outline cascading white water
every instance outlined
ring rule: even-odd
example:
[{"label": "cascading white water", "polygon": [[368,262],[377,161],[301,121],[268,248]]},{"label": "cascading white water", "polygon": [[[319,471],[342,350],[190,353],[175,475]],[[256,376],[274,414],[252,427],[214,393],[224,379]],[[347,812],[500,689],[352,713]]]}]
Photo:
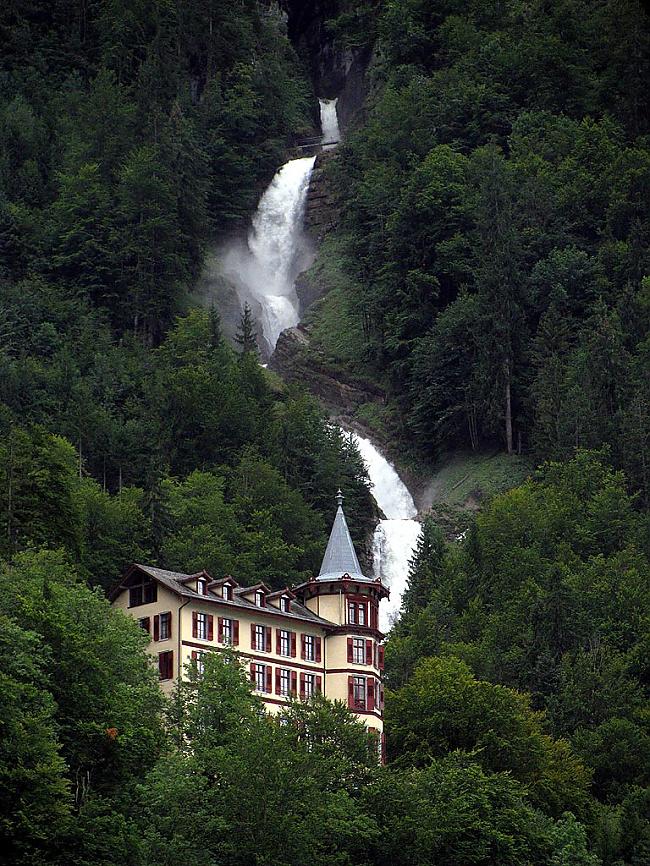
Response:
[{"label": "cascading white water", "polygon": [[409,570],[409,561],[413,554],[421,529],[420,523],[414,519],[417,511],[411,495],[394,468],[368,439],[352,434],[367,467],[369,477],[373,485],[373,494],[377,503],[386,516],[376,527],[373,539],[373,569],[375,577],[379,577],[391,589],[391,599],[380,604],[380,628],[386,632],[399,614],[402,595],[406,587]]},{"label": "cascading white water", "polygon": [[305,157],[288,161],[278,171],[260,200],[249,234],[247,248],[233,246],[224,254],[223,267],[225,273],[233,275],[241,289],[242,300],[246,301],[249,297],[258,302],[261,310],[260,323],[263,335],[272,350],[281,332],[285,329],[296,325],[299,320],[299,303],[295,288],[296,276],[309,264],[304,255],[309,246],[302,229],[305,203],[315,157]]},{"label": "cascading white water", "polygon": [[322,131],[322,141],[324,145],[323,150],[328,150],[334,147],[340,140],[340,134],[337,111],[337,98],[330,100],[319,98],[321,127]]}]

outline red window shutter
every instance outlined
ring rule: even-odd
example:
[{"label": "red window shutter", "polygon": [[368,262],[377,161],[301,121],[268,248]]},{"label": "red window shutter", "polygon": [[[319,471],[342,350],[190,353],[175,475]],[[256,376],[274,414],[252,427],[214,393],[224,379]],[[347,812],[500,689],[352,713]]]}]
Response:
[{"label": "red window shutter", "polygon": [[154,641],[158,641],[160,633],[159,623],[160,619],[159,615],[155,615],[153,619],[154,619],[153,637]]},{"label": "red window shutter", "polygon": [[297,671],[291,671],[291,692],[294,697],[297,693]]},{"label": "red window shutter", "polygon": [[305,673],[301,671],[300,676],[300,697],[301,699],[305,699]]},{"label": "red window shutter", "polygon": [[305,635],[301,633],[301,659],[305,659],[306,652],[305,651]]},{"label": "red window shutter", "polygon": [[291,657],[296,657],[296,636],[295,632],[291,632]]},{"label": "red window shutter", "polygon": [[276,654],[279,655],[281,654],[281,634],[280,629],[276,629]]},{"label": "red window shutter", "polygon": [[373,644],[372,640],[366,640],[366,665],[372,665],[373,657]]},{"label": "red window shutter", "polygon": [[272,693],[272,667],[268,664],[266,667],[266,693]]},{"label": "red window shutter", "polygon": [[350,709],[354,709],[354,676],[348,676],[348,706]]},{"label": "red window shutter", "polygon": [[168,633],[171,638],[172,632],[172,613],[171,611],[167,614],[168,618]]},{"label": "red window shutter", "polygon": [[143,630],[144,630],[149,634],[150,634],[151,622],[150,617],[146,617],[143,621]]},{"label": "red window shutter", "polygon": [[256,634],[255,625],[251,623],[251,647],[254,651],[255,650],[257,649],[256,644]]},{"label": "red window shutter", "polygon": [[348,663],[352,663],[354,659],[353,650],[353,638],[349,637],[347,639],[347,657]]},{"label": "red window shutter", "polygon": [[191,656],[192,660],[195,661],[198,659],[198,652],[196,651],[192,651]]},{"label": "red window shutter", "polygon": [[316,691],[320,693],[321,691],[322,693],[322,677],[320,676],[316,676]]},{"label": "red window shutter", "polygon": [[367,680],[367,701],[366,703],[367,709],[371,711],[374,710],[375,702],[375,697],[374,680],[371,676]]},{"label": "red window shutter", "polygon": [[275,672],[275,693],[280,696],[281,693],[281,684],[280,669],[276,667]]},{"label": "red window shutter", "polygon": [[252,683],[255,684],[256,680],[256,663],[252,662],[251,661],[250,668],[250,678]]},{"label": "red window shutter", "polygon": [[385,650],[384,646],[378,646],[378,666],[379,670],[384,670],[384,658]]},{"label": "red window shutter", "polygon": [[316,636],[315,641],[315,659],[316,663],[321,662],[322,655],[321,644],[321,638]]},{"label": "red window shutter", "polygon": [[239,620],[233,620],[232,628],[233,638],[233,645],[235,646],[239,644]]},{"label": "red window shutter", "polygon": [[223,623],[224,617],[218,617],[217,624],[217,632],[218,642],[221,643],[223,642]]},{"label": "red window shutter", "polygon": [[198,634],[198,628],[197,624],[198,618],[198,614],[195,610],[192,613],[192,635],[195,639]]},{"label": "red window shutter", "polygon": [[208,615],[208,640],[211,641],[214,639],[214,632],[213,619],[214,619],[213,615]]},{"label": "red window shutter", "polygon": [[271,653],[272,642],[271,627],[265,627],[266,648],[266,652]]}]

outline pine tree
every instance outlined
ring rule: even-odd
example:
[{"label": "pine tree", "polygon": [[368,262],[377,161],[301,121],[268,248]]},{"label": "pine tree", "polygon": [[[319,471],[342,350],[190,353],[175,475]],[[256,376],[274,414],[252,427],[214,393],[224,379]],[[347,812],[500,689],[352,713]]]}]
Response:
[{"label": "pine tree", "polygon": [[235,336],[235,340],[241,348],[241,354],[244,355],[250,353],[259,354],[257,342],[257,332],[255,328],[255,320],[253,317],[251,309],[248,303],[245,303],[243,312],[240,321],[240,326],[238,331]]}]

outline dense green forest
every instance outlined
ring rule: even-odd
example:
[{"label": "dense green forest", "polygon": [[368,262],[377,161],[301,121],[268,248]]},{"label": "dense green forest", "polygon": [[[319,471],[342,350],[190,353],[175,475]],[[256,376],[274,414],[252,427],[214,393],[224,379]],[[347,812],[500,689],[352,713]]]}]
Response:
[{"label": "dense green forest", "polygon": [[414,452],[430,457],[450,447],[519,449],[540,467],[527,482],[488,502],[461,539],[447,544],[433,518],[425,521],[398,621],[387,642],[387,766],[378,766],[375,745],[345,707],[319,699],[289,706],[282,724],[266,715],[239,666],[215,654],[165,701],[146,654],[147,635],[106,601],[105,591],[132,560],[285,586],[317,568],[339,484],[357,547],[365,548],[375,515],[366,471],[355,445],[331,426],[316,401],[261,368],[246,320],[237,351],[224,342],[217,313],[190,305],[206,243],[242,228],[294,137],[314,132],[314,97],[305,59],[291,46],[278,4],[253,0],[9,0],[0,7],[0,842],[0,863],[15,866],[149,866],[187,861],[202,866],[646,866],[650,861],[650,260],[650,23],[638,0],[379,0],[322,2],[328,32],[341,49],[371,51],[367,113],[329,164],[341,219],[321,250],[318,268],[334,257],[340,284],[313,315],[330,353],[355,346],[345,361],[387,381]]},{"label": "dense green forest", "polygon": [[[343,218],[330,254],[344,258],[349,289],[335,297],[341,313],[335,321],[365,346],[365,362],[388,376],[411,438],[426,455],[451,446],[520,448],[540,459],[569,457],[573,448],[611,445],[612,459],[647,498],[650,494],[650,406],[648,349],[650,212],[650,111],[647,83],[650,73],[650,26],[647,11],[638,0],[564,0],[554,3],[388,0],[374,26],[379,44],[371,72],[374,87],[367,122],[346,140],[332,169]],[[373,37],[373,27],[361,27],[363,4],[348,3],[347,17],[358,21],[357,39]],[[336,355],[339,350],[334,335],[324,343]]]}]

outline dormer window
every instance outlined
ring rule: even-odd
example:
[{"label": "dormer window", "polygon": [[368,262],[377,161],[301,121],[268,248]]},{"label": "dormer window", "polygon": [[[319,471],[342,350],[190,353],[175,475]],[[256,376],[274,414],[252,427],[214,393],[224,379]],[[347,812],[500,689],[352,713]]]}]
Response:
[{"label": "dormer window", "polygon": [[256,590],[255,595],[255,605],[259,607],[263,607],[265,603],[264,592],[261,590]]},{"label": "dormer window", "polygon": [[201,595],[207,595],[208,590],[207,589],[207,581],[202,579],[197,581],[197,592]]},{"label": "dormer window", "polygon": [[226,600],[232,600],[232,586],[229,584],[222,584],[222,597]]},{"label": "dormer window", "polygon": [[282,612],[289,613],[290,611],[290,599],[286,596],[282,596],[280,599],[280,608]]}]

